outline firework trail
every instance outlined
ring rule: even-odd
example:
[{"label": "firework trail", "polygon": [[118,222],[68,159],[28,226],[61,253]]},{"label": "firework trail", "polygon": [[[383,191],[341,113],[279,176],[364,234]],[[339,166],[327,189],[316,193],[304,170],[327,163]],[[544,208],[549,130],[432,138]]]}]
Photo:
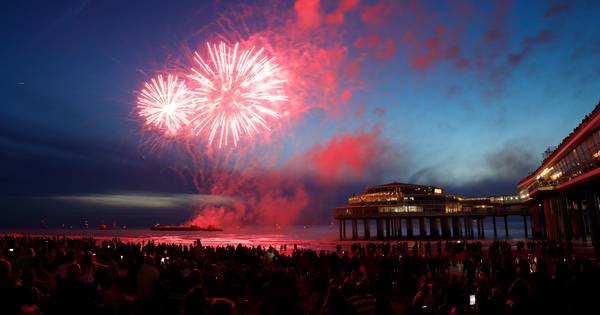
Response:
[{"label": "firework trail", "polygon": [[236,147],[242,134],[251,137],[255,134],[260,134],[261,130],[271,131],[266,121],[268,117],[276,119],[282,116],[273,108],[276,103],[289,100],[283,91],[283,85],[286,81],[280,78],[281,67],[275,63],[275,58],[263,55],[264,48],[257,49],[253,47],[247,50],[241,50],[238,43],[231,47],[222,42],[218,46],[207,43],[208,55],[207,61],[196,52],[194,57],[197,67],[191,69],[192,73],[188,76],[196,85],[192,92],[195,96],[195,115],[191,121],[192,127],[196,135],[208,133],[208,140],[211,145],[218,133],[219,148],[230,144],[229,137]]},{"label": "firework trail", "polygon": [[146,82],[144,88],[140,93],[137,104],[139,115],[145,119],[146,124],[165,131],[167,134],[174,135],[180,129],[188,124],[194,108],[194,97],[186,87],[184,81],[179,81],[177,77],[168,74],[166,82],[161,74],[149,82]]}]

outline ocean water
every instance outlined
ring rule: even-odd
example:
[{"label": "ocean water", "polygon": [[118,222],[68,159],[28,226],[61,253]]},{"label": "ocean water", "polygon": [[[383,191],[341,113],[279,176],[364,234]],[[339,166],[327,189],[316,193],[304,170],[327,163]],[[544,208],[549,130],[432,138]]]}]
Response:
[{"label": "ocean water", "polygon": [[[124,241],[132,241],[139,242],[151,240],[158,243],[173,243],[190,244],[197,240],[201,240],[204,245],[235,245],[239,244],[248,245],[273,246],[277,248],[285,244],[288,251],[293,249],[294,244],[300,248],[309,248],[317,250],[334,250],[337,244],[342,244],[345,248],[355,241],[350,240],[340,241],[337,223],[330,225],[295,226],[269,227],[265,226],[225,227],[223,231],[208,232],[204,231],[153,231],[148,228],[116,229],[109,230],[89,229],[4,229],[0,230],[0,234],[23,234],[49,236],[92,237],[99,239],[111,239],[117,237]],[[509,239],[515,240],[524,238],[523,221],[521,217],[509,217],[508,223],[509,229]],[[490,218],[484,221],[485,240],[493,240],[493,228],[492,219]],[[505,239],[504,219],[498,219],[497,224],[498,238]],[[414,234],[418,233],[418,222],[413,222]],[[361,238],[364,230],[362,224],[358,225]],[[351,236],[350,224],[347,224],[347,237]],[[530,230],[532,223],[528,220],[527,225]],[[374,234],[375,229],[373,225],[370,232]],[[407,227],[403,226],[403,232]]]}]

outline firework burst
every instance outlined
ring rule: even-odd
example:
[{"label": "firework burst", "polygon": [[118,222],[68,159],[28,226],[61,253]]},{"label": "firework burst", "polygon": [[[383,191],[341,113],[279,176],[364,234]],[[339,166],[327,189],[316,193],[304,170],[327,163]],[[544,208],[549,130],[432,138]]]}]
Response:
[{"label": "firework burst", "polygon": [[268,117],[276,119],[281,116],[275,108],[277,102],[288,101],[283,89],[284,80],[280,78],[281,68],[275,62],[275,58],[263,55],[264,48],[257,49],[253,47],[247,50],[241,50],[238,43],[231,47],[222,42],[218,45],[207,43],[208,56],[204,60],[197,51],[194,58],[197,66],[191,69],[192,73],[188,76],[195,84],[193,91],[195,98],[195,113],[191,121],[192,128],[196,135],[207,134],[209,143],[213,143],[218,134],[219,148],[231,144],[237,146],[241,135],[246,135],[250,137],[263,131],[270,131],[267,121]]},{"label": "firework burst", "polygon": [[179,129],[189,124],[190,118],[193,114],[195,105],[193,96],[186,87],[184,81],[179,81],[177,77],[168,74],[166,82],[161,74],[147,82],[146,81],[144,88],[139,94],[137,106],[139,115],[145,119],[146,124],[162,130],[165,130],[167,134],[176,134]]}]

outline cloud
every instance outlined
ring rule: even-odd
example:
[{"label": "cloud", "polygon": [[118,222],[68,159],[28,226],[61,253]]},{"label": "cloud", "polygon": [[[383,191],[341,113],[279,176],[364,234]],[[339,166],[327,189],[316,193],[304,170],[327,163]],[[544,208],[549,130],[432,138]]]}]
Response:
[{"label": "cloud", "polygon": [[68,203],[80,204],[93,206],[117,208],[128,208],[161,209],[178,208],[202,205],[221,205],[234,203],[237,199],[233,197],[216,195],[188,194],[165,194],[145,192],[115,192],[117,193],[94,194],[69,195],[49,197],[51,199],[57,200]]},{"label": "cloud", "polygon": [[397,51],[396,45],[394,39],[388,39],[385,41],[382,40],[379,35],[369,35],[369,36],[357,38],[353,43],[354,47],[361,49],[368,49],[373,51],[375,58],[383,60],[390,59],[394,57]]},{"label": "cloud", "polygon": [[237,201],[227,205],[198,207],[197,213],[190,222],[223,226],[235,224],[286,225],[302,222],[322,222],[330,216],[329,208],[344,200],[349,193],[364,186],[368,182],[378,182],[393,174],[402,174],[405,168],[405,164],[396,149],[383,138],[380,129],[376,127],[369,131],[358,131],[334,136],[323,143],[319,143],[296,155],[283,165],[267,169],[257,168],[251,171],[247,168],[240,172],[224,171],[213,175],[214,180],[210,193],[214,195],[236,195]]},{"label": "cloud", "polygon": [[303,28],[310,29],[315,28],[320,26],[321,22],[320,1],[318,0],[296,0],[294,7],[298,20],[298,25]]},{"label": "cloud", "polygon": [[553,38],[553,34],[549,29],[544,29],[537,33],[535,36],[531,37],[528,36],[523,39],[523,45],[521,50],[517,53],[513,53],[508,55],[508,61],[512,66],[516,66],[522,63],[523,59],[532,51],[535,46],[549,42]]},{"label": "cloud", "polygon": [[[511,141],[501,147],[482,156],[469,163],[469,169],[456,169],[454,166],[457,162],[448,160],[443,163],[427,166],[414,173],[409,177],[409,181],[415,183],[441,185],[455,192],[489,194],[493,192],[514,193],[519,180],[526,176],[536,167],[536,159],[524,141]],[[459,165],[466,162],[458,162]]]},{"label": "cloud", "polygon": [[338,25],[343,23],[345,14],[350,11],[356,8],[359,4],[360,0],[341,0],[336,10],[333,12],[327,15],[325,19],[328,24]]},{"label": "cloud", "polygon": [[350,182],[375,178],[391,171],[400,171],[402,167],[402,160],[397,151],[383,139],[379,128],[374,128],[370,131],[359,131],[354,133],[335,135],[325,143],[317,144],[292,160],[289,168],[306,176],[316,178],[325,183]]},{"label": "cloud", "polygon": [[238,197],[235,202],[221,205],[202,205],[197,208],[197,212],[189,222],[222,226],[235,224],[286,225],[297,223],[302,214],[309,209],[313,195],[307,193],[304,183],[298,177],[292,176],[286,171],[263,170],[251,173],[221,172],[211,189],[212,194],[236,195]]},{"label": "cloud", "polygon": [[427,70],[436,63],[440,61],[445,60],[452,62],[457,69],[464,69],[470,67],[471,62],[461,54],[461,50],[459,46],[461,32],[459,28],[455,28],[449,29],[443,26],[438,26],[433,29],[432,35],[422,36],[412,31],[407,31],[403,36],[402,41],[407,46],[410,58],[410,64],[412,69],[418,71],[423,71]]},{"label": "cloud", "polygon": [[550,5],[546,10],[544,16],[545,17],[547,18],[555,16],[570,9],[570,4],[565,2],[566,3],[555,3]]},{"label": "cloud", "polygon": [[365,24],[374,26],[382,24],[387,16],[390,14],[389,5],[385,0],[379,0],[376,4],[369,6],[365,6],[362,12],[361,17],[362,20]]}]

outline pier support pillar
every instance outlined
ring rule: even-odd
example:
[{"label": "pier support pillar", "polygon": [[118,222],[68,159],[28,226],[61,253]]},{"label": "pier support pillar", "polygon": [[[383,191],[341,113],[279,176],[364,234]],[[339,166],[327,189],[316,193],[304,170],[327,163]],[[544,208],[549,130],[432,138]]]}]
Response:
[{"label": "pier support pillar", "polygon": [[437,223],[437,218],[435,217],[431,217],[429,218],[430,230],[430,237],[436,239],[434,238],[439,238],[439,233]]},{"label": "pier support pillar", "polygon": [[377,231],[376,232],[377,236],[375,237],[380,240],[384,238],[383,231],[383,223],[382,219],[376,219],[376,227]]},{"label": "pier support pillar", "polygon": [[395,238],[397,239],[401,239],[403,237],[402,232],[402,224],[401,219],[397,218],[399,219],[394,219],[394,221],[397,227],[397,232]]},{"label": "pier support pillar", "polygon": [[453,231],[452,229],[453,234],[453,238],[458,239],[462,238],[462,233],[461,228],[460,217],[452,217],[452,223]]},{"label": "pier support pillar", "polygon": [[363,220],[364,234],[364,238],[367,240],[371,239],[370,238],[370,224],[369,219],[365,219]]},{"label": "pier support pillar", "polygon": [[528,239],[529,238],[528,235],[527,217],[528,216],[523,215],[523,219],[524,231],[525,239]]},{"label": "pier support pillar", "polygon": [[425,219],[424,217],[420,217],[419,220],[419,230],[420,238],[423,239],[427,237],[427,233],[425,223]]},{"label": "pier support pillar", "polygon": [[596,256],[600,256],[600,244],[599,215],[598,194],[589,188],[586,192],[586,210],[588,214],[588,219],[592,244],[594,247],[596,252]]},{"label": "pier support pillar", "polygon": [[343,236],[342,221],[344,220],[338,220],[339,232],[339,239],[342,240],[343,240]]},{"label": "pier support pillar", "polygon": [[581,240],[585,242],[587,241],[587,235],[585,225],[585,219],[583,213],[583,209],[581,200],[578,198],[577,202],[576,200],[577,214],[578,224],[579,230],[578,230]]},{"label": "pier support pillar", "polygon": [[474,221],[469,217],[465,217],[465,230],[466,238],[469,239],[473,239],[473,228],[470,224]]},{"label": "pier support pillar", "polygon": [[391,226],[390,226],[391,224],[390,219],[386,219],[385,221],[386,229],[386,238],[389,239],[391,238]]},{"label": "pier support pillar", "polygon": [[441,219],[442,237],[445,239],[449,239],[451,238],[451,234],[449,224],[449,218],[447,217],[442,217]]},{"label": "pier support pillar", "polygon": [[484,222],[485,218],[482,218],[481,221],[481,227],[482,235],[482,239],[485,239],[485,227]]},{"label": "pier support pillar", "polygon": [[497,237],[497,231],[496,216],[494,215],[492,215],[493,221],[493,226],[494,238],[496,241]]},{"label": "pier support pillar", "polygon": [[509,239],[509,234],[507,214],[506,216],[505,214],[504,219],[505,234],[505,238],[508,239]]},{"label": "pier support pillar", "polygon": [[358,220],[354,219],[352,221],[352,238],[353,240],[357,240],[358,238],[358,226],[357,221]]},{"label": "pier support pillar", "polygon": [[407,239],[413,239],[413,231],[412,222],[412,218],[407,218],[406,221],[407,232],[406,235]]}]

